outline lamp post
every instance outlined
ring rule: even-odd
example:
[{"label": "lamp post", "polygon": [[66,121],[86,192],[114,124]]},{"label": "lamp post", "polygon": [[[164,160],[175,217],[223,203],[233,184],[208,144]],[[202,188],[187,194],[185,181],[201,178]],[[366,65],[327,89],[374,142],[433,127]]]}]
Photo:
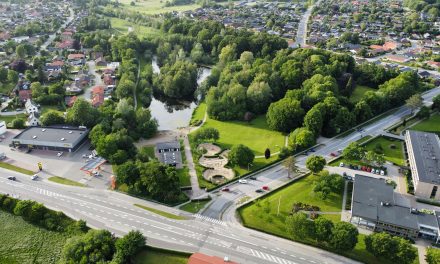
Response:
[{"label": "lamp post", "polygon": [[250,166],[253,166],[252,163],[248,163],[248,172],[250,170]]}]

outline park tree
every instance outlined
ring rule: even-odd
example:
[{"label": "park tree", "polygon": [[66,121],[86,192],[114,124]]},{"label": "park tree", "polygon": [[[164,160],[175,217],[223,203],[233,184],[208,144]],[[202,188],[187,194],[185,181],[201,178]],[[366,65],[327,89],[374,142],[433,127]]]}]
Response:
[{"label": "park tree", "polygon": [[219,138],[219,132],[216,128],[208,127],[204,127],[199,129],[192,135],[193,140],[198,143],[200,143],[204,141],[217,141]]},{"label": "park tree", "polygon": [[132,80],[126,79],[124,79],[119,82],[116,88],[116,94],[119,99],[130,97],[132,97],[135,89],[135,84]]},{"label": "park tree", "polygon": [[427,106],[422,106],[419,111],[418,111],[416,116],[418,117],[416,118],[423,119],[428,119],[430,116],[431,115],[430,110]]},{"label": "park tree", "polygon": [[8,70],[7,79],[9,83],[16,84],[18,81],[19,80],[19,76],[17,72],[13,70]]},{"label": "park tree", "polygon": [[318,218],[314,220],[315,232],[315,237],[318,242],[329,242],[331,239],[333,226],[334,226],[332,221],[326,218],[322,217],[318,217]]},{"label": "park tree", "polygon": [[8,70],[4,67],[0,67],[0,82],[2,83],[6,83],[8,75]]},{"label": "park tree", "polygon": [[393,239],[393,238],[390,234],[382,232],[378,233],[373,233],[365,237],[365,239],[366,249],[376,257],[381,258],[385,258],[390,259],[397,253],[398,247],[397,241]]},{"label": "park tree", "polygon": [[270,149],[268,148],[267,147],[264,153],[265,159],[269,159],[271,155]]},{"label": "park tree", "polygon": [[252,150],[248,147],[244,145],[240,144],[233,146],[228,154],[228,158],[232,165],[238,165],[243,167],[247,166],[253,162],[255,157],[255,156]]},{"label": "park tree", "polygon": [[365,154],[365,148],[359,145],[359,143],[355,142],[351,142],[343,151],[342,153],[344,157],[345,158],[349,160],[362,160]]},{"label": "park tree", "polygon": [[150,109],[146,108],[141,108],[137,109],[135,114],[136,122],[136,130],[141,137],[146,139],[150,138],[156,134],[158,126],[157,120],[153,118],[152,118],[151,114]]},{"label": "park tree", "polygon": [[198,73],[196,64],[186,60],[178,60],[172,65],[167,64],[162,67],[160,73],[157,78],[154,79],[154,86],[165,95],[169,97],[176,98],[185,98],[192,97],[197,87],[197,77]]},{"label": "park tree", "polygon": [[325,158],[321,156],[312,155],[308,157],[306,161],[306,165],[307,169],[308,169],[314,173],[318,173],[318,172],[322,171],[326,164],[326,162]]},{"label": "park tree", "polygon": [[412,113],[417,109],[423,105],[423,99],[420,94],[415,94],[413,95],[405,101],[407,106],[411,109],[411,113]]},{"label": "park tree", "polygon": [[409,241],[403,238],[399,237],[395,237],[396,240],[398,240],[398,247],[397,253],[394,259],[396,263],[406,264],[410,264],[413,263],[417,256],[418,255],[417,250]]},{"label": "park tree", "polygon": [[303,126],[309,130],[309,131],[313,132],[315,137],[319,136],[321,132],[323,124],[323,115],[319,109],[315,107],[311,108],[306,114],[304,118]]},{"label": "park tree", "polygon": [[248,51],[244,51],[240,56],[239,62],[243,65],[247,65],[251,66],[254,61],[254,56],[252,52]]},{"label": "park tree", "polygon": [[425,259],[428,264],[440,264],[440,249],[431,247],[429,247],[428,249],[427,247],[427,252],[426,257]]},{"label": "park tree", "polygon": [[303,239],[311,238],[315,236],[315,227],[313,221],[310,221],[305,213],[301,212],[297,212],[287,217],[286,222],[286,227],[289,234],[292,238],[297,239]]},{"label": "park tree", "polygon": [[373,112],[370,106],[366,101],[362,100],[361,100],[357,103],[356,104],[354,110],[353,109],[357,124],[358,123],[362,123],[368,120],[373,117]]},{"label": "park tree", "polygon": [[139,178],[140,174],[139,170],[137,166],[134,162],[130,160],[116,167],[116,179],[118,184],[125,184],[128,186],[132,186]]},{"label": "park tree", "polygon": [[437,95],[433,98],[433,102],[432,109],[435,110],[440,111],[440,94],[438,95]]},{"label": "park tree", "polygon": [[297,172],[298,170],[298,166],[296,164],[296,160],[294,156],[288,156],[283,162],[282,164],[286,169],[288,173],[288,178],[290,178],[292,174]]},{"label": "park tree", "polygon": [[315,181],[315,185],[313,191],[321,196],[321,198],[325,200],[331,192],[336,193],[342,193],[344,186],[344,181],[342,177],[338,174],[331,174],[327,171],[320,171],[319,178]]},{"label": "park tree", "polygon": [[333,229],[332,236],[330,243],[333,248],[339,251],[349,251],[353,250],[358,240],[358,233],[359,235],[357,228],[351,224],[346,222],[339,222],[337,223],[336,223]]},{"label": "park tree", "polygon": [[146,245],[146,239],[140,231],[131,231],[121,238],[120,238],[115,242],[116,252],[112,262],[123,263],[133,263],[136,256]]},{"label": "park tree", "polygon": [[282,146],[284,147],[281,147],[280,151],[278,155],[278,156],[280,159],[284,159],[290,156],[291,155],[291,151],[288,147]]},{"label": "park tree", "polygon": [[26,50],[25,45],[21,44],[16,47],[16,52],[17,56],[21,59],[24,59],[26,56]]},{"label": "park tree", "polygon": [[271,101],[272,97],[271,89],[270,88],[267,82],[253,82],[249,87],[246,93],[249,107],[255,114],[262,114],[266,112],[267,108]]},{"label": "park tree", "polygon": [[291,133],[290,134],[288,138],[289,146],[293,152],[303,150],[314,145],[316,141],[314,133],[307,129],[308,128],[301,127],[303,128],[297,128]]},{"label": "park tree", "polygon": [[237,54],[236,53],[236,45],[228,45],[224,47],[223,47],[219,55],[219,64],[223,66],[232,61],[236,58]]},{"label": "park tree", "polygon": [[65,123],[65,119],[63,114],[61,112],[53,110],[50,110],[42,115],[40,119],[40,121],[44,126],[59,125],[63,124]]},{"label": "park tree", "polygon": [[88,263],[92,264],[105,263],[112,260],[113,255],[115,251],[114,238],[110,232],[106,230],[89,230],[88,233],[83,236],[76,236],[72,238],[68,239],[62,251],[62,261],[65,263]]},{"label": "park tree", "polygon": [[266,115],[268,124],[270,128],[275,130],[284,132],[288,132],[297,127],[299,127],[303,120],[304,115],[304,111],[301,107],[300,101],[294,99],[288,98],[284,98],[280,100],[271,104]]},{"label": "park tree", "polygon": [[203,62],[204,54],[205,54],[203,48],[203,47],[201,43],[196,43],[191,51],[190,56],[193,62],[197,63],[201,63]]},{"label": "park tree", "polygon": [[11,124],[12,128],[18,129],[22,129],[25,128],[25,120],[21,118],[17,118],[19,117],[16,118],[11,121]]},{"label": "park tree", "polygon": [[67,111],[66,122],[73,125],[77,125],[81,126],[92,127],[100,121],[100,115],[99,111],[95,108],[88,102],[84,99],[78,98],[75,102],[73,106]]}]

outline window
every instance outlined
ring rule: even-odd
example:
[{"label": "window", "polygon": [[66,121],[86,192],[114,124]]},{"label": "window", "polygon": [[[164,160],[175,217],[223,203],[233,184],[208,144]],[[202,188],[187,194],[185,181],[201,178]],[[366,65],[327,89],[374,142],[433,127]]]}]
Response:
[{"label": "window", "polygon": [[434,186],[431,193],[430,198],[431,199],[435,198],[438,187],[439,186]]}]

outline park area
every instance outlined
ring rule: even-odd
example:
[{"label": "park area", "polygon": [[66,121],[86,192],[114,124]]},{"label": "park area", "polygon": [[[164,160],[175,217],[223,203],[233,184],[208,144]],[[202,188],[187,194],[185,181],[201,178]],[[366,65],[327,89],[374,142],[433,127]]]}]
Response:
[{"label": "park area", "polygon": [[[138,12],[151,15],[175,11],[182,11],[193,10],[201,6],[197,4],[192,4],[172,6],[166,7],[165,4],[166,1],[158,0],[141,0],[137,1],[127,0],[122,0],[118,2],[120,2],[122,6],[121,9]],[[130,4],[134,2],[134,5]]]},{"label": "park area", "polygon": [[141,36],[145,37],[150,36],[154,37],[158,36],[162,34],[162,32],[158,29],[151,27],[144,26],[133,23],[119,18],[111,17],[110,19],[112,27],[112,29],[118,33],[119,34],[124,34],[129,32],[129,29],[134,32],[138,36],[142,37]]},{"label": "park area", "polygon": [[429,132],[440,134],[440,115],[439,113],[435,113],[437,114],[433,114],[429,119],[426,119],[420,122],[409,128],[409,129],[414,130],[420,131]]},{"label": "park area", "polygon": [[358,85],[357,85],[354,90],[349,99],[351,101],[349,102],[355,103],[362,99],[363,98],[365,93],[369,91],[374,91],[374,89],[366,86]]}]

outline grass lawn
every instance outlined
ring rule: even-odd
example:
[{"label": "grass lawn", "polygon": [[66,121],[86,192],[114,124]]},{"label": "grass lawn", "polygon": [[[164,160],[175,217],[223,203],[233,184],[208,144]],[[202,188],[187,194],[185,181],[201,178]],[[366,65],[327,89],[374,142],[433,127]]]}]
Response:
[{"label": "grass lawn", "polygon": [[207,106],[205,102],[201,102],[194,110],[190,121],[191,124],[196,121],[198,120],[202,121],[204,117],[206,112]]},{"label": "grass lawn", "polygon": [[130,6],[131,0],[122,0],[118,2],[122,4],[121,8],[125,10],[135,11],[146,14],[156,14],[175,11],[179,12],[180,11],[184,11],[191,10],[201,7],[197,4],[193,4],[174,6],[166,7],[164,6],[166,1],[158,0],[144,0],[136,1],[134,6]]},{"label": "grass lawn", "polygon": [[362,99],[362,98],[366,92],[371,91],[372,91],[376,90],[367,86],[357,85],[354,90],[352,94],[349,99],[350,101],[354,103],[357,102]]},{"label": "grass lawn", "polygon": [[190,254],[171,251],[166,250],[147,247],[147,248],[138,254],[135,258],[133,262],[135,264],[155,264],[159,263],[164,264],[187,264]]},{"label": "grass lawn", "polygon": [[20,217],[1,211],[0,212],[0,220],[1,224],[0,231],[0,263],[17,264],[45,263],[54,264],[59,262],[62,249],[66,241],[70,237],[66,233],[54,232],[43,229],[26,222]]},{"label": "grass lawn", "polygon": [[141,148],[145,148],[147,152],[148,157],[152,159],[154,159],[156,157],[155,154],[154,146],[144,146]]},{"label": "grass lawn", "polygon": [[186,204],[181,206],[179,209],[184,211],[192,213],[196,213],[200,211],[203,207],[211,201],[212,200],[204,200],[200,201],[192,201]]},{"label": "grass lawn", "polygon": [[[369,142],[365,145],[365,147],[368,151],[370,150],[374,150],[377,144],[379,144],[382,146],[383,152],[384,155],[386,160],[394,163],[401,166],[405,165],[405,163],[403,151],[403,142],[398,140],[393,140],[388,138],[382,137],[377,137],[377,138]],[[390,146],[394,144],[396,148],[394,149],[393,150]]]},{"label": "grass lawn", "polygon": [[18,172],[24,174],[29,175],[33,175],[36,173],[30,170],[19,167],[16,166],[8,163],[2,162],[0,162],[0,167],[6,169]]},{"label": "grass lawn", "polygon": [[412,130],[423,131],[427,132],[431,132],[435,133],[440,134],[440,113],[439,115],[438,113],[433,115],[428,119],[424,120],[408,129]]},{"label": "grass lawn", "polygon": [[190,175],[189,176],[189,171],[188,167],[185,167],[181,169],[177,169],[177,174],[179,178],[180,186],[191,186]]},{"label": "grass lawn", "polygon": [[252,166],[249,167],[250,170],[246,169],[248,168],[246,167],[235,166],[233,169],[235,170],[236,174],[236,176],[240,176],[250,172],[253,171],[254,171],[268,164],[269,163],[276,161],[278,158],[278,157],[279,156],[275,155],[273,156],[272,156],[268,159],[263,158],[265,157],[257,158],[255,159],[252,165]]},{"label": "grass lawn", "polygon": [[61,184],[73,186],[83,187],[87,186],[79,182],[73,181],[62,177],[56,176],[54,176],[47,179],[50,181],[55,182]]},{"label": "grass lawn", "polygon": [[51,110],[54,110],[59,112],[62,113],[66,110],[62,108],[61,108],[58,106],[49,105],[45,105],[41,107],[41,114],[44,114]]},{"label": "grass lawn", "polygon": [[154,37],[159,36],[163,33],[160,30],[152,27],[150,27],[139,25],[136,24],[122,19],[112,17],[110,18],[111,22],[112,28],[118,32],[119,33],[123,34],[128,33],[128,29],[131,28],[131,30],[139,36],[152,36]]},{"label": "grass lawn", "polygon": [[14,119],[19,118],[26,120],[27,118],[28,117],[24,114],[17,114],[19,115],[14,115],[10,116],[0,115],[0,121],[5,121],[6,125],[7,124],[13,121]]},{"label": "grass lawn", "polygon": [[158,214],[164,217],[177,220],[185,220],[188,219],[182,216],[176,215],[163,211],[153,208],[137,204],[133,204],[136,206],[143,209],[147,210],[156,214]]},{"label": "grass lawn", "polygon": [[220,145],[225,149],[230,149],[233,145],[242,144],[247,146],[257,155],[263,155],[266,148],[270,148],[272,152],[279,151],[280,147],[284,146],[285,140],[283,134],[269,129],[266,121],[266,117],[263,115],[258,117],[250,122],[236,121],[220,121],[209,118],[207,120],[203,127],[211,127],[216,128],[219,132],[220,138],[216,143]]}]

